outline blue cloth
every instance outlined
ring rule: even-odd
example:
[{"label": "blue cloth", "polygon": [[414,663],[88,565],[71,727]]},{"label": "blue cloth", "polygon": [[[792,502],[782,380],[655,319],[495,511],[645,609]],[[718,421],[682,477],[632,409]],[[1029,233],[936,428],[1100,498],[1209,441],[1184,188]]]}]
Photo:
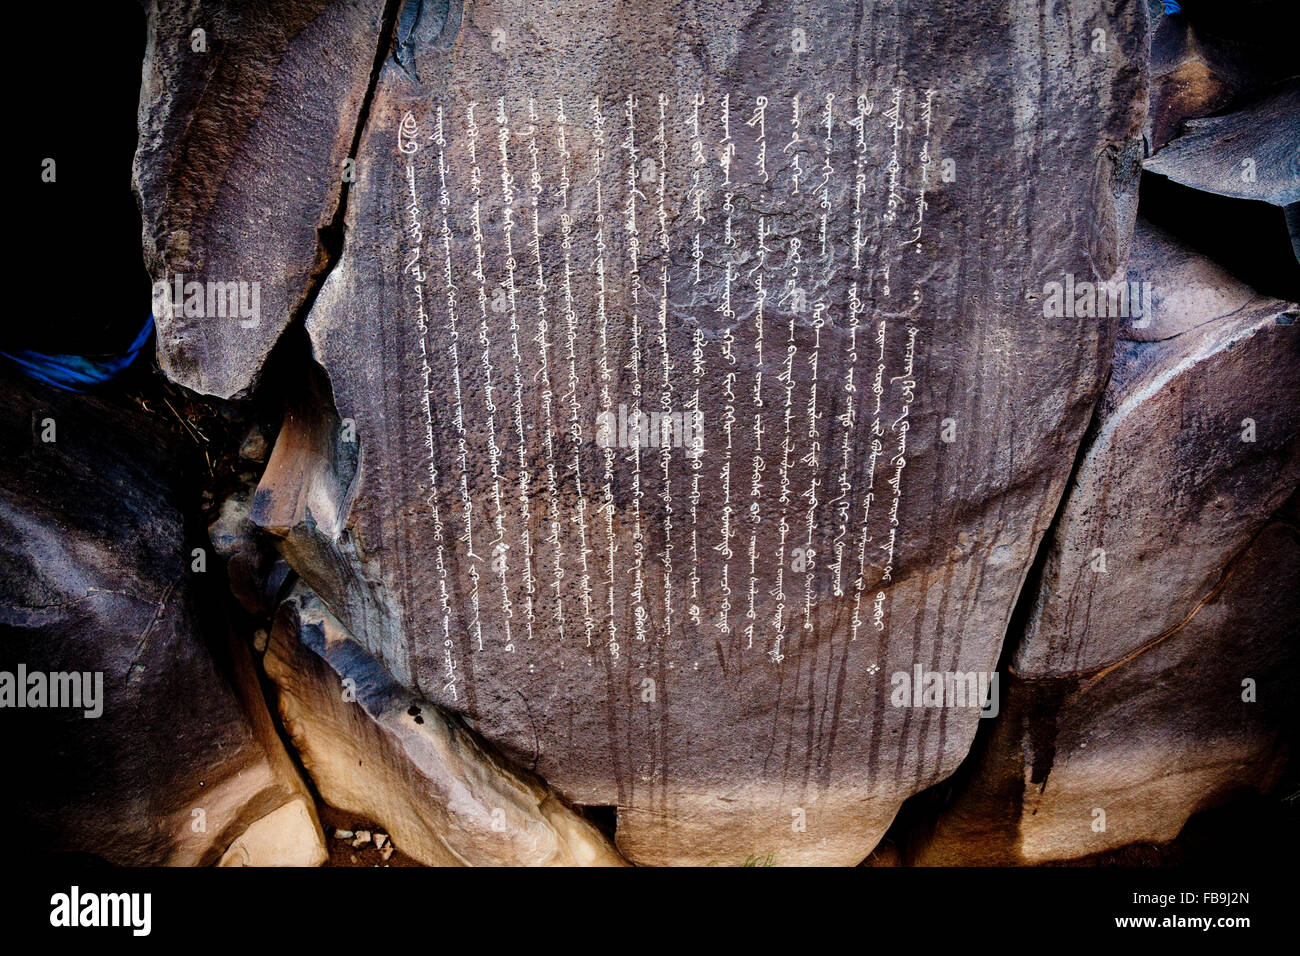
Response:
[{"label": "blue cloth", "polygon": [[27,376],[68,391],[83,392],[92,387],[106,383],[117,377],[132,364],[147,341],[154,328],[153,317],[151,313],[132,343],[123,351],[115,355],[93,357],[70,354],[51,354],[27,350],[11,352],[0,351],[0,356],[16,366]]},{"label": "blue cloth", "polygon": [[1162,0],[1163,9],[1164,15],[1171,15],[1181,12],[1181,5],[1175,0]]}]

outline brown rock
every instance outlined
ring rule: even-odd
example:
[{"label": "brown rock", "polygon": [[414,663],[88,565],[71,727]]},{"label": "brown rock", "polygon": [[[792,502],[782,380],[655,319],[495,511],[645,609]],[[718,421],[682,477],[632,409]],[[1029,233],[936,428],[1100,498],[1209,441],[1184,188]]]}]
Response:
[{"label": "brown rock", "polygon": [[1255,291],[1212,260],[1190,248],[1169,233],[1139,217],[1135,226],[1131,258],[1126,270],[1130,289],[1149,283],[1149,314],[1121,323],[1119,337],[1133,341],[1158,341],[1170,338],[1215,320],[1244,313],[1275,315],[1286,306]]},{"label": "brown rock", "polygon": [[1300,110],[1300,82],[1292,80],[1248,106],[1227,115],[1187,121],[1181,134],[1142,163],[1146,171],[1162,175],[1182,185],[1230,197],[1260,201],[1283,207],[1300,202],[1300,125],[1294,121]]},{"label": "brown rock", "polygon": [[0,457],[0,672],[89,674],[99,690],[96,716],[87,716],[87,706],[0,710],[7,765],[0,791],[6,821],[26,850],[88,853],[117,865],[272,864],[319,864],[326,855],[311,799],[273,728],[246,650],[230,637],[221,609],[194,566],[207,543],[185,526],[175,441],[157,420],[124,401],[75,395],[0,376],[0,436],[8,453]]},{"label": "brown rock", "polygon": [[[904,798],[953,772],[973,739],[978,714],[892,707],[889,675],[913,667],[993,671],[1016,596],[1053,511],[1110,360],[1113,322],[1043,318],[1042,287],[1065,273],[1109,277],[1125,260],[1145,109],[1145,4],[1126,5],[1110,19],[1081,2],[1050,18],[1031,2],[955,25],[943,8],[822,2],[803,12],[754,4],[675,6],[582,2],[566,6],[567,30],[546,9],[484,2],[446,17],[407,5],[395,59],[385,62],[359,149],[361,177],[348,208],[346,247],[307,320],[315,355],[328,376],[339,418],[307,405],[287,419],[255,501],[254,520],[283,539],[284,555],[353,636],[413,692],[462,718],[514,762],[536,770],[570,803],[618,807],[618,846],[636,862],[856,863],[867,857]],[[699,592],[691,596],[690,458],[682,446],[669,450],[669,513],[658,446],[638,458],[629,447],[612,453],[608,504],[596,410],[683,408],[696,389],[691,366],[697,328],[706,358],[698,389],[706,439],[697,509]],[[886,324],[877,497],[861,575],[853,561],[868,484],[878,323]],[[706,190],[699,284],[693,278],[689,111],[701,93]],[[609,350],[602,364],[595,271],[596,181],[602,185]],[[509,305],[498,109],[508,115],[515,301]],[[723,96],[730,94],[734,246],[728,245],[718,152]],[[826,258],[821,255],[821,112],[835,93]],[[467,111],[477,103],[483,293],[477,278]],[[857,92],[872,101],[864,122],[861,264],[854,266]],[[924,242],[912,245],[928,89],[933,89]],[[894,91],[897,87],[904,208],[887,219]],[[459,326],[453,336],[446,307],[440,158],[448,167],[448,236]],[[749,569],[750,471],[756,455],[765,461],[754,574]],[[575,324],[572,368],[567,357],[563,216],[570,217]],[[534,265],[530,147],[539,149],[542,299]],[[766,275],[766,352],[756,354],[754,270]],[[769,181],[758,171],[757,128],[744,124],[765,95]],[[787,500],[780,496],[785,377],[792,385]],[[892,468],[903,459],[896,554],[888,555]],[[643,159],[663,170],[670,252],[661,253],[657,185]],[[559,100],[567,114],[568,207],[560,202]],[[728,371],[735,371],[736,421],[727,456],[723,425]],[[637,183],[637,271],[626,217],[630,168]],[[766,435],[758,448],[751,392],[761,371]],[[606,139],[599,176],[591,102],[601,96]],[[635,96],[636,161],[625,146],[627,94]],[[549,322],[548,389],[539,359],[541,303]],[[850,429],[841,424],[852,364],[858,401]],[[665,162],[656,155],[659,93],[666,94]],[[793,94],[801,96],[801,147],[790,151]],[[818,453],[807,431],[816,359]],[[473,503],[472,556],[465,549],[464,496]],[[663,264],[669,265],[666,321],[657,314]],[[485,383],[490,365],[495,418],[489,426]],[[723,314],[729,263],[735,316]],[[871,624],[875,596],[882,592],[882,632]],[[760,217],[771,251],[759,267]],[[801,241],[799,279],[793,279],[793,237]],[[576,396],[580,441],[567,421]],[[722,624],[724,570],[732,596]],[[1090,53],[1099,25],[1111,41]],[[816,501],[810,541],[804,513]]]},{"label": "brown rock", "polygon": [[[1297,664],[1293,640],[1300,544],[1291,511],[1300,477],[1300,419],[1292,397],[1300,391],[1300,344],[1293,305],[1259,303],[1189,328],[1155,344],[1120,342],[1111,379],[1051,539],[1029,620],[1015,653],[1004,707],[980,755],[930,832],[908,848],[912,863],[952,865],[1034,863],[1088,856],[1132,843],[1172,841],[1190,816],[1246,791],[1268,792],[1278,782],[1288,751]],[[1199,309],[1215,302],[1188,286],[1182,300]]]},{"label": "brown rock", "polygon": [[[392,844],[426,865],[622,865],[617,853],[597,830],[562,804],[548,788],[510,769],[438,708],[402,689],[360,648],[308,590],[299,586],[281,607],[263,665],[279,688],[281,714],[295,746],[324,799],[334,807],[378,821],[391,832]],[[371,842],[370,831],[356,831],[353,847]],[[382,849],[389,835],[375,834],[376,846]]]},{"label": "brown rock", "polygon": [[1223,569],[1249,542],[1300,482],[1300,413],[1292,397],[1300,392],[1300,335],[1294,322],[1295,307],[1275,302],[1271,308],[1253,310],[1200,327],[1160,344],[1121,344],[1095,430],[1079,466],[1050,545],[1033,613],[1013,661],[1020,676],[1038,678],[1088,672],[1110,665],[1181,624],[1214,586]]},{"label": "brown rock", "polygon": [[[140,104],[140,133],[133,180],[144,215],[145,261],[154,281],[172,283],[177,275],[204,286],[204,315],[167,314],[156,307],[158,360],[170,379],[197,392],[228,398],[247,392],[283,329],[303,303],[326,258],[317,233],[332,223],[344,189],[343,164],[348,157],[379,41],[382,1],[280,0],[273,4],[229,4],[199,0],[184,4],[149,2],[149,39]],[[208,314],[208,283],[246,283],[244,302],[251,306],[254,283],[258,293],[256,315],[233,317]]]},{"label": "brown rock", "polygon": [[1267,524],[1244,553],[1225,568],[1221,582],[1178,631],[1142,646],[1116,665],[1065,677],[1013,680],[993,735],[970,778],[939,817],[934,830],[909,848],[909,862],[924,865],[1002,865],[1046,862],[1090,855],[1138,842],[1164,842],[1176,838],[1190,816],[1248,792],[1269,793],[1295,745],[1293,714],[1300,664],[1291,639],[1296,611],[1294,589],[1283,585],[1300,577],[1300,538],[1294,524],[1280,521]]}]

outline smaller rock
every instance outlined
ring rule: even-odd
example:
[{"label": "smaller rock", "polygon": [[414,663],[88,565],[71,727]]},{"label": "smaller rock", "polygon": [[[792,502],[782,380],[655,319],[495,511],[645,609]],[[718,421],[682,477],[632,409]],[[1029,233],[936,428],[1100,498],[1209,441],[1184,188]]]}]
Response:
[{"label": "smaller rock", "polygon": [[260,463],[266,460],[268,452],[268,443],[259,426],[254,426],[245,438],[239,450],[240,459]]},{"label": "smaller rock", "polygon": [[352,844],[353,848],[358,848],[367,845],[371,840],[371,835],[370,831],[364,830],[357,830]]},{"label": "smaller rock", "polygon": [[394,851],[394,847],[390,844],[381,850],[381,855],[384,861],[388,861],[391,857]]},{"label": "smaller rock", "polygon": [[244,609],[253,614],[266,613],[272,606],[273,593],[268,582],[274,569],[275,556],[261,540],[248,518],[252,486],[247,485],[222,502],[219,514],[209,525],[209,536],[215,550],[226,561],[227,577],[232,594]]},{"label": "smaller rock", "polygon": [[351,840],[354,836],[354,832],[350,830],[336,829],[333,834],[333,838],[337,840]]},{"label": "smaller rock", "polygon": [[[264,660],[267,676],[277,684],[283,724],[324,801],[355,819],[374,821],[381,853],[400,839],[404,855],[429,866],[574,865],[623,865],[623,861],[602,833],[568,807],[545,785],[511,768],[476,741],[475,737],[426,700],[412,701],[408,691],[359,646],[309,589],[299,583],[280,607]],[[338,687],[350,679],[355,692],[343,700]]]}]

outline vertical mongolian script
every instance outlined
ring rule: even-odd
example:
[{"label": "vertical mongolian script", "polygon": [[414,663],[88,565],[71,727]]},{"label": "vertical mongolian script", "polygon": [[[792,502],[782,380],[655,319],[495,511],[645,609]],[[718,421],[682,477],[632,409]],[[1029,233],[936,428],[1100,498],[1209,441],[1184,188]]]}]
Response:
[{"label": "vertical mongolian script", "polygon": [[[813,630],[813,613],[818,544],[816,538],[821,462],[821,413],[818,406],[822,331],[827,321],[828,303],[819,299],[813,310],[813,343],[808,357],[809,391],[806,403],[808,452],[801,461],[809,467],[809,484],[804,496],[806,503],[805,567],[803,613],[803,628],[807,633]],[[823,161],[816,193],[820,212],[820,236],[821,258],[825,266],[825,284],[833,289],[830,279],[834,259],[830,245],[831,187],[834,171],[832,159],[834,120],[834,94],[827,94],[824,101],[823,126]]]},{"label": "vertical mongolian script", "polygon": [[549,313],[547,303],[547,288],[543,263],[540,221],[540,203],[543,190],[538,139],[537,110],[534,98],[528,100],[529,125],[526,131],[529,156],[529,192],[531,199],[532,238],[530,243],[535,271],[534,286],[536,301],[536,333],[532,341],[537,346],[538,366],[535,378],[541,389],[543,428],[543,446],[546,476],[547,512],[545,542],[551,547],[553,604],[552,618],[562,641],[566,635],[563,599],[564,566],[561,530],[563,526],[560,503],[556,450],[555,400],[550,369],[551,349]]},{"label": "vertical mongolian script", "polygon": [[588,503],[583,490],[581,460],[583,434],[581,402],[578,393],[577,347],[578,323],[573,284],[573,221],[571,207],[570,151],[568,144],[568,122],[562,99],[557,101],[556,125],[557,147],[560,157],[560,180],[557,190],[561,208],[560,224],[563,259],[563,283],[565,338],[565,355],[568,371],[564,400],[568,408],[568,435],[577,511],[572,520],[578,529],[578,550],[580,565],[580,592],[583,610],[583,627],[586,647],[592,646],[596,625],[593,613],[593,593],[589,560],[593,551],[588,542]]},{"label": "vertical mongolian script", "polygon": [[[907,437],[910,425],[909,415],[917,384],[914,375],[919,328],[914,324],[909,324],[901,374],[891,378],[891,384],[898,384],[900,412],[890,425],[895,440],[890,462],[894,474],[888,479],[892,494],[889,516],[889,534],[886,542],[882,583],[892,583],[900,527],[899,508],[901,503],[903,475],[906,464]],[[918,158],[919,172],[911,234],[902,243],[920,254],[925,212],[927,208],[926,189],[930,166],[930,148],[932,132],[934,89],[926,89],[921,107],[920,127],[922,143]],[[924,273],[917,268],[912,300],[914,310],[922,307],[921,283]],[[896,130],[902,121],[896,120]]]},{"label": "vertical mongolian script", "polygon": [[722,499],[720,509],[720,541],[713,547],[723,558],[719,585],[720,599],[715,625],[720,633],[731,633],[730,615],[731,603],[730,561],[733,555],[732,540],[735,533],[731,522],[735,510],[731,500],[733,433],[736,417],[736,394],[737,374],[734,369],[737,359],[732,323],[736,314],[732,304],[733,286],[736,271],[733,215],[735,210],[731,170],[737,149],[730,130],[730,94],[725,94],[721,103],[722,138],[719,142],[719,164],[722,171],[721,189],[723,194],[725,263],[722,300],[717,310],[721,316],[720,354],[723,361],[725,403],[722,423],[723,459],[719,477]]},{"label": "vertical mongolian script", "polygon": [[493,490],[493,538],[491,552],[492,568],[498,579],[501,603],[504,650],[514,652],[511,622],[513,615],[508,579],[508,546],[504,522],[505,508],[501,469],[502,452],[497,440],[496,414],[497,408],[494,393],[491,335],[488,320],[488,301],[485,270],[484,237],[482,224],[483,178],[478,159],[478,140],[480,129],[475,118],[476,102],[467,106],[467,143],[471,168],[472,230],[475,261],[473,276],[477,282],[480,317],[478,335],[483,378],[482,392],[486,418],[488,454]]},{"label": "vertical mongolian script", "polygon": [[517,493],[520,523],[519,535],[520,561],[525,595],[524,618],[528,640],[532,639],[535,620],[534,608],[536,589],[531,538],[530,466],[526,433],[523,418],[523,362],[519,346],[518,293],[515,277],[518,266],[514,251],[515,207],[514,179],[509,154],[511,131],[504,97],[499,97],[497,103],[498,144],[502,206],[502,236],[505,259],[504,289],[508,316],[508,336],[513,366],[511,375],[513,398],[511,415],[515,428],[516,441]]},{"label": "vertical mongolian script", "polygon": [[[854,160],[852,274],[848,292],[848,344],[842,388],[842,405],[837,421],[840,426],[840,466],[835,488],[837,495],[829,502],[834,515],[833,561],[830,566],[832,594],[837,598],[845,595],[845,555],[850,544],[851,506],[854,491],[851,476],[857,464],[854,443],[857,424],[857,387],[856,376],[859,359],[858,339],[862,315],[866,310],[861,282],[863,256],[862,251],[866,243],[864,199],[867,191],[867,150],[866,125],[873,108],[866,95],[858,95],[854,117],[849,123],[854,132]],[[858,623],[855,619],[851,640],[856,638]]]},{"label": "vertical mongolian script", "polygon": [[[600,385],[600,420],[607,423],[613,421],[612,402],[612,370],[610,356],[607,275],[605,256],[607,246],[604,209],[603,182],[606,141],[605,121],[599,97],[591,101],[593,153],[591,182],[595,190],[594,233],[595,257],[591,265],[595,276],[594,300],[598,335],[598,377]],[[601,504],[600,511],[606,543],[607,629],[607,649],[612,660],[617,660],[620,652],[617,636],[616,607],[616,588],[617,574],[615,560],[617,545],[615,534],[614,470],[615,460],[614,442],[608,440],[601,443],[603,463]]]},{"label": "vertical mongolian script", "polygon": [[637,200],[643,198],[637,185],[640,172],[639,151],[636,138],[635,112],[637,107],[634,95],[629,93],[625,99],[624,112],[626,127],[622,148],[626,154],[626,195],[623,220],[627,246],[628,263],[630,348],[627,369],[631,375],[632,407],[628,415],[630,452],[628,456],[632,465],[632,491],[631,496],[633,553],[632,584],[634,635],[637,641],[646,641],[649,616],[646,606],[645,583],[645,566],[646,548],[642,510],[641,448],[648,427],[642,406],[643,390],[641,373],[642,359],[642,343],[640,317],[640,236],[637,214]]},{"label": "vertical mongolian script", "polygon": [[474,501],[469,488],[468,439],[460,358],[460,331],[458,321],[458,295],[452,263],[450,209],[449,167],[447,161],[443,109],[439,106],[433,140],[438,148],[438,200],[441,219],[439,239],[443,254],[443,282],[452,375],[453,425],[456,435],[456,463],[458,492],[463,531],[459,539],[465,545],[470,583],[469,600],[471,616],[471,634],[479,651],[484,647],[478,565],[482,560],[474,550]]},{"label": "vertical mongolian script", "polygon": [[[762,486],[766,466],[763,456],[763,409],[764,325],[767,293],[764,285],[768,251],[766,217],[760,214],[757,221],[755,265],[747,272],[747,279],[752,283],[754,308],[753,332],[754,375],[750,386],[751,434],[754,448],[749,470],[748,505],[745,518],[749,531],[747,553],[748,575],[744,635],[747,649],[753,649],[758,617],[757,605],[759,586],[758,561],[759,549],[758,538],[762,522]],[[767,117],[768,97],[760,95],[756,97],[754,109],[745,125],[754,130],[755,142],[754,163],[763,184],[769,183],[770,177],[767,167]]]},{"label": "vertical mongolian script", "polygon": [[666,187],[669,176],[667,145],[668,134],[667,113],[668,97],[661,92],[658,96],[658,130],[654,141],[658,152],[658,176],[656,196],[656,211],[660,266],[658,317],[658,342],[661,362],[660,417],[658,438],[662,487],[660,497],[663,510],[663,548],[661,554],[664,612],[663,633],[665,640],[671,635],[675,600],[672,579],[673,559],[673,504],[671,472],[673,437],[686,439],[679,428],[674,435],[671,430],[674,418],[672,376],[674,368],[670,354],[668,331],[670,241],[666,203]]},{"label": "vertical mongolian script", "polygon": [[425,290],[428,277],[424,263],[426,253],[422,211],[417,184],[415,161],[419,148],[419,127],[413,115],[407,111],[398,129],[398,148],[405,160],[405,174],[407,197],[405,226],[407,247],[404,271],[411,283],[418,333],[423,392],[422,411],[428,487],[425,498],[433,520],[434,559],[437,576],[437,599],[441,626],[445,679],[444,690],[457,700],[456,663],[452,654],[451,621],[452,616],[444,526],[438,502],[439,475],[433,423],[433,384],[428,342],[430,329]]}]

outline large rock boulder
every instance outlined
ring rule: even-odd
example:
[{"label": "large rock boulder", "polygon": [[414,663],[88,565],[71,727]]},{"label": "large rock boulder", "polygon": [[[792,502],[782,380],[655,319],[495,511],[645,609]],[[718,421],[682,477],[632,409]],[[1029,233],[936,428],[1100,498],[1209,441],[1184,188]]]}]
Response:
[{"label": "large rock boulder", "polygon": [[128,402],[72,395],[9,377],[0,377],[0,432],[6,452],[0,460],[0,722],[7,749],[1,794],[11,848],[80,852],[120,865],[320,864],[327,855],[312,799],[275,732],[247,652],[231,636],[203,575],[215,573],[202,531],[186,521],[174,437],[163,421]]},{"label": "large rock boulder", "polygon": [[856,863],[868,854],[906,797],[953,772],[975,736],[979,709],[894,705],[895,674],[994,671],[1013,606],[1110,366],[1115,318],[1053,316],[1044,304],[1048,283],[1109,278],[1125,259],[1146,111],[1147,3],[1040,5],[1016,0],[954,16],[952,4],[822,2],[794,10],[757,3],[676,5],[579,1],[559,20],[547,6],[404,4],[361,137],[342,256],[312,307],[307,327],[338,412],[309,401],[288,416],[251,512],[339,621],[407,689],[464,720],[512,760],[539,773],[570,803],[617,807],[619,849],[636,862]]},{"label": "large rock boulder", "polygon": [[1289,734],[1299,660],[1293,639],[1300,544],[1293,514],[1300,478],[1300,342],[1295,304],[1240,293],[1217,268],[1153,231],[1139,229],[1139,236],[1158,245],[1136,252],[1164,306],[1161,341],[1118,343],[1113,372],[1050,540],[1023,636],[1017,638],[1005,711],[932,832],[917,839],[909,855],[917,863],[1032,863],[1092,855],[1131,843],[1172,841],[1191,815],[1247,791],[1266,793],[1277,784],[1294,737]]}]

